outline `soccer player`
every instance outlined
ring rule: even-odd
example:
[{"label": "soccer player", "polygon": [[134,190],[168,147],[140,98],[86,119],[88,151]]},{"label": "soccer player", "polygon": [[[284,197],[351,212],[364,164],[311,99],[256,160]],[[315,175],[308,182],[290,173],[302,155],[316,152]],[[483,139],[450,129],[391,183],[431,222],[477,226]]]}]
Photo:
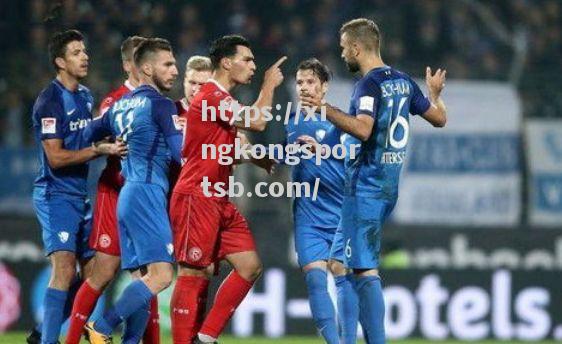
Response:
[{"label": "soccer player", "polygon": [[[133,281],[124,291],[122,295],[110,309],[101,318],[85,326],[92,344],[112,342],[111,333],[118,324],[138,312],[148,312],[150,300],[170,285],[173,275],[173,252],[172,235],[167,210],[168,176],[170,160],[180,161],[182,135],[180,129],[176,127],[177,110],[173,101],[163,96],[161,92],[170,90],[178,74],[171,46],[168,41],[158,38],[142,41],[134,52],[134,62],[139,74],[140,85],[132,92],[124,96],[111,107],[105,115],[92,122],[85,132],[85,136],[91,139],[112,135],[127,143],[130,152],[122,164],[125,183],[119,195],[117,207],[121,253],[121,268],[127,270],[135,270],[145,266],[148,272],[141,278]],[[137,343],[140,338],[132,338],[123,343]]]},{"label": "soccer player", "polygon": [[[238,127],[259,131],[266,128],[266,113],[262,110],[272,104],[274,91],[282,82],[283,76],[279,66],[287,57],[282,58],[266,71],[260,93],[251,110],[233,114],[235,101],[229,93],[236,85],[249,84],[256,68],[249,42],[241,36],[229,35],[215,40],[210,47],[210,56],[214,70],[212,79],[202,87],[191,103],[187,118],[187,132],[182,157],[186,160],[171,198],[170,217],[174,231],[175,255],[179,265],[179,272],[171,303],[172,321],[180,326],[173,326],[174,343],[191,343],[197,338],[202,343],[213,343],[261,273],[262,265],[256,249],[253,237],[244,218],[227,198],[204,194],[202,183],[206,177],[211,184],[224,181],[226,190],[233,165],[221,165],[217,159],[203,159],[202,150],[204,144],[216,146],[234,144]],[[233,270],[223,282],[207,315],[203,317],[205,307],[203,296],[207,291],[209,280],[204,269],[223,258],[232,265]],[[244,126],[244,114],[248,114],[248,127]],[[220,108],[227,109],[219,116]],[[216,114],[215,118],[210,114],[214,110]]]},{"label": "soccer player", "polygon": [[343,58],[351,72],[359,72],[362,77],[355,85],[348,114],[324,102],[319,95],[307,95],[301,98],[305,106],[325,106],[327,118],[348,135],[345,144],[361,144],[358,156],[353,162],[346,158],[345,191],[342,212],[341,229],[345,246],[345,265],[352,270],[356,278],[356,289],[358,294],[363,328],[369,344],[385,343],[384,326],[384,305],[381,282],[378,272],[381,234],[384,222],[392,210],[397,200],[399,175],[405,155],[409,129],[409,114],[418,115],[436,127],[443,127],[446,122],[446,111],[444,103],[440,96],[445,84],[445,70],[438,69],[433,75],[430,68],[426,68],[426,81],[429,92],[429,99],[424,96],[415,82],[407,75],[384,64],[380,55],[380,32],[377,25],[370,19],[355,19],[344,24],[339,32]]},{"label": "soccer player", "polygon": [[195,55],[189,58],[186,63],[186,69],[183,82],[184,92],[184,97],[176,103],[181,106],[182,113],[187,113],[189,106],[193,99],[200,89],[208,80],[211,76],[212,72],[212,65],[210,60],[208,57]]},{"label": "soccer player", "polygon": [[[334,236],[340,220],[344,186],[344,161],[330,156],[318,165],[312,160],[302,160],[292,170],[292,180],[300,182],[314,183],[317,178],[321,181],[316,201],[309,198],[295,198],[293,202],[293,218],[295,226],[295,243],[299,264],[305,275],[311,311],[317,327],[327,343],[340,343],[335,312],[327,287],[327,270],[329,269],[335,277],[338,294],[338,306],[339,318],[342,329],[342,343],[356,343],[358,310],[357,299],[342,295],[354,293],[352,282],[343,264],[343,245],[334,242]],[[331,146],[339,144],[343,133],[330,122],[322,120],[318,112],[312,120],[302,111],[300,114],[293,114],[286,127],[286,143],[291,144],[303,143],[310,145],[312,150],[321,149],[319,143]],[[297,68],[296,79],[296,92],[299,98],[306,95],[313,95],[323,99],[328,89],[331,75],[329,69],[317,59],[313,58],[301,62]]]},{"label": "soccer player", "polygon": [[50,59],[56,71],[56,78],[40,93],[33,107],[32,121],[35,138],[39,147],[39,174],[34,183],[33,202],[41,228],[46,253],[52,265],[51,276],[44,300],[44,312],[42,328],[40,332],[36,329],[26,340],[30,343],[57,343],[62,323],[69,312],[75,292],[80,283],[76,276],[76,263],[80,262],[80,270],[83,278],[87,277],[91,270],[93,252],[89,249],[87,241],[91,230],[91,209],[87,193],[88,161],[104,154],[122,154],[126,149],[122,143],[112,144],[105,143],[93,146],[83,139],[81,132],[88,124],[92,117],[93,99],[88,89],[78,82],[88,74],[88,57],[82,34],[74,29],[54,34],[49,43]]},{"label": "soccer player", "polygon": [[[102,292],[117,273],[120,263],[120,255],[118,229],[116,212],[118,195],[123,184],[120,159],[115,157],[108,157],[107,164],[100,177],[97,189],[97,200],[94,208],[93,227],[89,241],[90,247],[95,250],[93,270],[90,277],[82,285],[77,293],[71,314],[69,330],[66,339],[66,344],[78,344],[85,324]],[[138,36],[132,36],[124,40],[121,46],[121,55],[123,68],[128,78],[119,88],[109,93],[102,101],[100,107],[100,116],[104,115],[111,106],[118,100],[135,89],[139,83],[133,60],[133,51],[145,38]],[[158,304],[156,296],[151,302],[150,315],[143,340],[147,344],[159,344]],[[142,319],[138,321],[128,321],[123,336],[125,342],[132,337],[142,335],[142,329],[135,328],[134,324],[140,324],[144,328]],[[140,317],[147,317],[147,312],[140,312]],[[136,277],[140,277],[140,271],[135,271]]]}]

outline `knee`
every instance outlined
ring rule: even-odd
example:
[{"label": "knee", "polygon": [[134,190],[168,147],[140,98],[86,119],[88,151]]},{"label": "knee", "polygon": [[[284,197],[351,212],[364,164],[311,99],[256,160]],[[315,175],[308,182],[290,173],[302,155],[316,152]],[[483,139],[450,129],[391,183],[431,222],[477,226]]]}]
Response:
[{"label": "knee", "polygon": [[66,290],[68,289],[76,276],[76,266],[73,264],[59,264],[53,267],[53,271],[51,279],[51,286]]},{"label": "knee", "polygon": [[333,275],[336,276],[342,276],[346,274],[347,270],[344,265],[340,262],[335,260],[330,260],[328,263],[328,268]]},{"label": "knee", "polygon": [[262,275],[263,271],[263,265],[259,259],[255,259],[253,260],[248,262],[238,269],[237,271],[240,276],[249,281],[254,281],[256,280]]},{"label": "knee", "polygon": [[171,265],[169,267],[158,269],[158,271],[152,276],[151,276],[155,283],[157,287],[157,289],[161,291],[167,288],[171,285],[173,278],[173,269]]}]

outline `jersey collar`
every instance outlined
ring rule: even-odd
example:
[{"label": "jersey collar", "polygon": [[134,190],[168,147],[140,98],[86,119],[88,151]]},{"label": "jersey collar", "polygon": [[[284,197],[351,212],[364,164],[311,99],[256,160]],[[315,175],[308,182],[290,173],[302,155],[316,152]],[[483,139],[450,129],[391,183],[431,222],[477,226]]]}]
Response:
[{"label": "jersey collar", "polygon": [[127,79],[124,84],[124,85],[129,91],[133,91],[135,89],[128,79]]},{"label": "jersey collar", "polygon": [[212,78],[210,78],[209,77],[208,82],[212,82],[213,83],[222,91],[228,94],[230,94],[219,82]]}]

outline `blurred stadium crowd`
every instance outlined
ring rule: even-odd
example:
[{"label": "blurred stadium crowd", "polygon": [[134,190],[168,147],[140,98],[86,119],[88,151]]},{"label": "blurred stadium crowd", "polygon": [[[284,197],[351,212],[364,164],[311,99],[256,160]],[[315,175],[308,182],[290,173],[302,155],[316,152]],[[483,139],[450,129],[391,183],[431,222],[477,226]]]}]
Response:
[{"label": "blurred stadium crowd", "polygon": [[[185,1],[175,0],[160,1],[138,0],[67,0],[60,2],[41,0],[3,2],[0,19],[2,33],[0,62],[0,145],[17,146],[32,144],[29,115],[35,97],[54,75],[46,54],[49,35],[62,28],[76,28],[86,33],[90,59],[90,72],[85,84],[91,89],[98,100],[109,90],[120,84],[123,80],[119,55],[120,42],[129,35],[160,36],[172,41],[181,73],[188,55],[206,54],[208,42],[225,33],[242,33],[252,42],[258,65],[262,70],[279,56],[286,54],[290,57],[284,69],[289,76],[300,60],[313,55],[329,65],[336,76],[350,78],[339,56],[338,29],[347,18],[367,16],[379,22],[383,32],[383,56],[385,62],[420,77],[426,65],[447,67],[449,78],[498,80],[513,82],[521,94],[525,117],[562,117],[562,8],[560,0],[423,0],[364,0],[360,1],[334,0],[315,1],[311,0],[246,1],[240,0]],[[178,97],[181,93],[181,81],[171,95]]]}]

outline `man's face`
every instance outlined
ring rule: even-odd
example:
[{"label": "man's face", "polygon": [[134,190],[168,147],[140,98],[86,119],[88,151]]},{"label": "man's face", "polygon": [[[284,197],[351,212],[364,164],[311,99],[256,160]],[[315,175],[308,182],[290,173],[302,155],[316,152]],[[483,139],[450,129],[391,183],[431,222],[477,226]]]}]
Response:
[{"label": "man's face", "polygon": [[319,77],[310,69],[304,69],[302,70],[298,70],[296,76],[296,91],[300,100],[302,96],[306,95],[323,98],[327,90],[328,83],[326,82],[322,83]]},{"label": "man's face", "polygon": [[340,38],[340,45],[342,49],[341,57],[345,62],[349,71],[355,73],[359,71],[360,67],[356,59],[357,48],[350,40],[345,31]]},{"label": "man's face", "polygon": [[230,62],[230,76],[236,83],[241,84],[249,84],[254,73],[256,69],[253,52],[247,47],[238,45],[236,54],[233,57],[229,58]]},{"label": "man's face", "polygon": [[154,83],[160,90],[165,91],[169,91],[172,87],[178,75],[178,71],[176,65],[176,61],[171,51],[159,50],[152,59],[152,78]]},{"label": "man's face", "polygon": [[68,74],[77,78],[77,79],[81,79],[87,76],[88,72],[88,62],[89,58],[87,54],[85,45],[83,41],[72,41],[66,45],[66,50],[63,58],[57,58],[57,63],[61,69],[65,70]]},{"label": "man's face", "polygon": [[191,69],[185,73],[184,82],[183,84],[184,88],[184,93],[185,97],[190,104],[196,93],[198,93],[202,85],[207,82],[207,80],[211,77],[212,71],[198,71]]}]

